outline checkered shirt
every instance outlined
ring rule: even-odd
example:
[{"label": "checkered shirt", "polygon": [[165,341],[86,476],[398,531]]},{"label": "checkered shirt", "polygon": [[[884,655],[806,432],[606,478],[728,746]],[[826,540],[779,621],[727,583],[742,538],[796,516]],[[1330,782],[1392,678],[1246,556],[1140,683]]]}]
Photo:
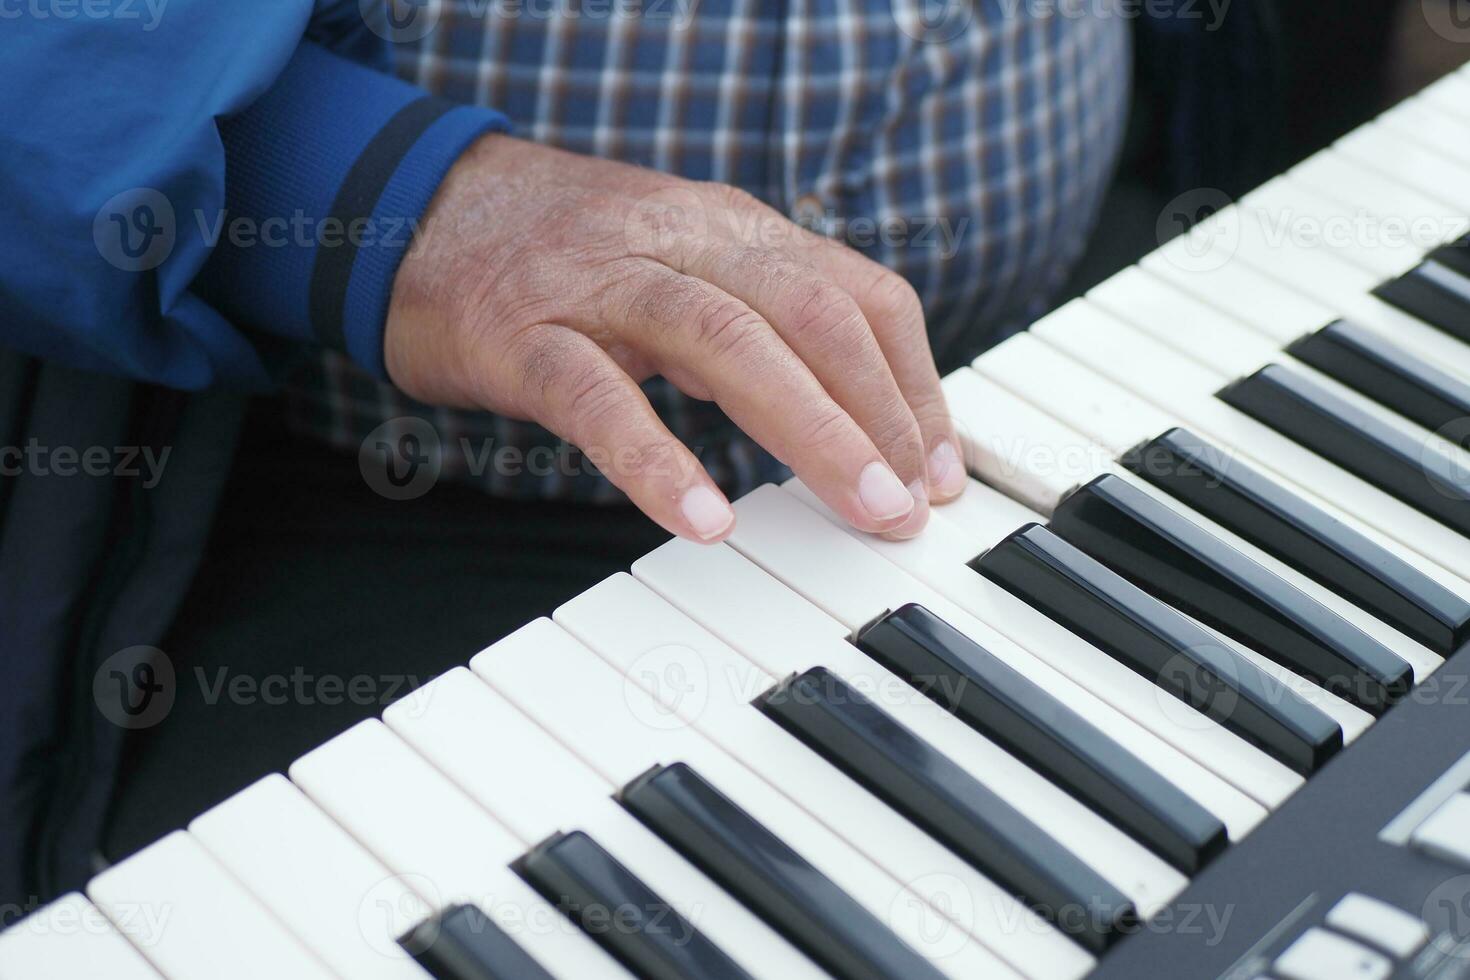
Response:
[{"label": "checkered shirt", "polygon": [[[923,301],[936,358],[949,369],[1042,313],[1085,246],[1119,149],[1129,97],[1130,27],[1100,0],[443,0],[435,27],[420,42],[398,48],[398,73],[439,96],[497,107],[532,141],[741,187],[797,220],[837,237],[907,277]],[[290,427],[352,452],[397,430],[434,428],[442,477],[473,481],[497,496],[615,501],[625,499],[573,450],[537,425],[485,414],[424,406],[327,351],[292,376],[284,396]],[[684,396],[659,378],[643,386],[658,413],[732,497],[785,472],[711,405]]]}]

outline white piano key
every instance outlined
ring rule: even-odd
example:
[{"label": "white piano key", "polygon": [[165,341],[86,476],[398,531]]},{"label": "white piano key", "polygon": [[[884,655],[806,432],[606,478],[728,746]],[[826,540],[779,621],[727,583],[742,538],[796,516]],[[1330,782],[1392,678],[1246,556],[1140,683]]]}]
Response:
[{"label": "white piano key", "polygon": [[86,977],[104,977],[108,980],[158,980],[159,975],[133,945],[128,942],[107,917],[78,892],[71,892],[57,899],[0,933],[0,980],[75,980]]},{"label": "white piano key", "polygon": [[[1238,451],[1245,459],[1312,501],[1329,500],[1334,511],[1351,514],[1354,526],[1367,525],[1402,543],[1409,550],[1405,557],[1437,578],[1436,565],[1463,579],[1470,574],[1470,548],[1454,544],[1459,537],[1438,522],[1212,397],[1200,394],[1221,378],[1099,310],[1096,320],[1083,329],[1054,329],[1044,321],[1034,326],[1031,332],[1057,349],[1179,418],[1180,422],[1226,451]],[[1452,580],[1445,585],[1458,591]]]},{"label": "white piano key", "polygon": [[[388,709],[384,720],[480,802],[524,836],[546,837],[574,818],[609,851],[637,854],[645,860],[667,850],[658,838],[611,799],[616,788],[488,685],[466,670],[456,668]],[[814,822],[798,814],[795,821],[788,817],[778,836],[881,921],[889,921],[896,934],[943,970],[953,967],[954,941],[946,929],[924,929],[917,917],[893,917],[892,908],[923,900],[835,838],[813,830]],[[517,752],[487,752],[487,745],[516,744]],[[543,789],[536,793],[507,792],[508,787],[533,785]],[[969,966],[985,965],[972,955]],[[644,870],[644,882],[654,883]]]},{"label": "white piano key", "polygon": [[1470,348],[1454,337],[1381,301],[1369,292],[1380,284],[1380,278],[1339,260],[1317,260],[1312,271],[1325,278],[1323,288],[1297,285],[1308,277],[1308,271],[1298,269],[1298,279],[1282,282],[1245,261],[1227,260],[1217,268],[1195,271],[1185,268],[1161,250],[1141,260],[1141,268],[1195,298],[1254,327],[1283,346],[1344,316],[1458,375],[1470,379]]},{"label": "white piano key", "polygon": [[280,976],[303,980],[329,980],[335,975],[261,904],[189,834],[177,830],[93,878],[86,888],[88,896],[164,976],[177,980],[257,980],[261,977]]},{"label": "white piano key", "polygon": [[[1289,221],[1250,209],[1230,208],[1215,215],[1192,237],[1181,235],[1142,260],[1144,267],[1170,278],[1195,293],[1194,280],[1203,279],[1202,287],[1232,265],[1243,264],[1365,325],[1402,337],[1400,342],[1425,356],[1438,350],[1459,374],[1470,374],[1470,346],[1370,295],[1386,278],[1364,267],[1361,255],[1354,261],[1352,247],[1336,249],[1317,243],[1296,240]],[[1280,178],[1250,196],[1253,201],[1262,200],[1283,186]],[[1296,192],[1288,187],[1287,200]]]},{"label": "white piano key", "polygon": [[1378,117],[1374,124],[1392,132],[1399,138],[1431,149],[1447,159],[1459,164],[1470,165],[1470,122],[1463,122],[1444,114],[1428,102],[1416,97],[1399,104]]},{"label": "white piano key", "polygon": [[[822,665],[874,699],[891,715],[984,783],[1030,784],[1041,777],[927,698],[914,697],[911,687],[846,641],[848,630],[727,545],[706,548],[676,538],[635,562],[633,575],[771,675],[781,677]],[[981,905],[997,909],[1002,914],[977,926],[976,936],[1027,976],[1071,976],[1090,969],[1091,957],[1051,926],[984,879],[980,887],[989,889]]]},{"label": "white piano key", "polygon": [[[1118,706],[1104,694],[1096,680],[1099,674],[1113,674],[1118,667],[1140,680],[1144,679],[1093,648],[964,564],[995,541],[981,542],[938,515],[934,529],[908,541],[890,541],[853,531],[849,536],[873,549],[1030,652],[1046,641],[1053,655],[1032,654],[1067,678],[1086,678],[1087,687],[1099,700],[1072,708],[1090,723],[1126,745],[1135,756],[1216,816],[1225,826],[1232,840],[1240,840],[1266,816],[1265,808],[1213,768],[1192,759],[1175,741],[1190,734],[1189,728],[1176,720],[1181,713],[1166,707],[1154,713],[1155,725],[1140,724],[1126,709],[1097,711],[1100,704]],[[792,479],[783,488],[846,534],[848,526],[821,503],[804,484]],[[1300,786],[1300,777],[1264,765],[1242,775],[1249,782],[1278,778],[1284,788]],[[1135,693],[1141,712],[1150,713],[1167,694],[1155,688]],[[1216,761],[1216,767],[1231,769],[1230,759]]]},{"label": "white piano key", "polygon": [[1105,448],[1059,455],[1052,449],[1061,442],[1048,439],[1049,431],[1025,430],[1025,437],[1017,440],[1011,433],[1019,430],[1015,425],[995,426],[991,398],[996,388],[991,381],[970,370],[961,369],[943,378],[942,385],[969,471],[990,485],[1002,488],[1007,495],[1034,511],[1048,515],[1059,501],[1109,463],[1111,455]]},{"label": "white piano key", "polygon": [[[1263,357],[1279,351],[1283,343],[1250,323],[1217,310],[1165,280],[1152,276],[1136,265],[1118,273],[1086,294],[1088,304],[1108,311],[1184,355],[1230,376],[1248,373],[1251,364],[1259,364]],[[1075,300],[1050,313],[1046,320],[1087,315],[1088,307]],[[1285,343],[1308,331],[1293,330]]]},{"label": "white piano key", "polygon": [[1195,271],[1180,264],[1160,250],[1144,257],[1138,267],[1148,274],[1170,284],[1179,292],[1232,317],[1240,319],[1282,346],[1337,319],[1341,314],[1333,304],[1325,303],[1302,291],[1280,283],[1244,262],[1225,261],[1217,267]]},{"label": "white piano key", "polygon": [[[1062,355],[1032,333],[1021,333],[990,349],[973,362],[972,369],[983,381],[955,379],[951,385],[976,388],[978,401],[986,406],[985,424],[1010,441],[1047,438],[1050,451],[1065,456],[1074,435],[1081,434],[1106,449],[1108,454],[1090,474],[1079,474],[1079,483],[1108,471],[1112,459],[1176,426],[1174,417]],[[1075,313],[1087,315],[1085,308],[1074,302],[1052,316],[1057,319]],[[978,418],[966,428],[979,425]],[[993,414],[1001,406],[999,419]],[[1092,457],[1079,451],[1075,455]]]},{"label": "white piano key", "polygon": [[1451,797],[1438,808],[1411,833],[1410,845],[1430,856],[1470,870],[1470,792],[1460,792]]},{"label": "white piano key", "polygon": [[1356,243],[1366,249],[1399,256],[1394,274],[1402,274],[1417,265],[1428,251],[1458,239],[1470,228],[1470,221],[1463,212],[1433,195],[1422,192],[1403,176],[1383,174],[1351,157],[1330,148],[1319,152],[1293,168],[1287,176],[1297,185],[1292,189],[1306,188],[1321,196],[1331,198],[1340,204],[1339,216],[1354,216],[1361,210],[1380,219],[1378,224],[1368,226],[1369,236]]},{"label": "white piano key", "polygon": [[1452,72],[1426,87],[1418,96],[1444,113],[1464,122],[1470,122],[1470,82],[1459,72]]},{"label": "white piano key", "polygon": [[509,864],[528,850],[528,843],[517,838],[414,752],[378,720],[368,720],[357,725],[296,760],[290,767],[290,779],[436,911],[461,902],[476,905],[547,970],[569,976],[626,976],[621,967],[514,873]]},{"label": "white piano key", "polygon": [[1339,932],[1364,940],[1402,960],[1408,959],[1427,943],[1430,937],[1429,926],[1418,916],[1381,900],[1354,891],[1340,899],[1327,914],[1326,924]]},{"label": "white piano key", "polygon": [[424,978],[428,976],[395,941],[431,913],[427,905],[279,773],[268,776],[196,818],[189,825],[190,832],[271,911],[338,974],[358,978]]},{"label": "white piano key", "polygon": [[[936,592],[842,533],[778,487],[761,487],[736,502],[737,530],[729,542],[739,551],[843,623],[852,633],[883,613],[909,602],[918,602],[1066,704],[1094,719],[1109,716],[1115,721],[1104,729],[1131,749],[1128,720],[1090,693]],[[1176,892],[1184,878],[1162,861],[1053,786],[1058,796],[1055,813],[1011,803],[1134,899],[1145,915],[1157,908],[1158,897]],[[992,787],[1001,794],[1005,787]]]},{"label": "white piano key", "polygon": [[[1335,151],[1390,178],[1400,179],[1422,193],[1461,209],[1462,213],[1470,213],[1470,162],[1458,161],[1426,145],[1411,139],[1380,122],[1372,122],[1339,139],[1334,145]],[[1466,133],[1467,146],[1470,146],[1470,133]]]},{"label": "white piano key", "polygon": [[1393,972],[1393,962],[1386,957],[1358,943],[1321,928],[1312,927],[1296,939],[1272,964],[1273,973],[1289,980],[1387,980]]},{"label": "white piano key", "polygon": [[[1193,333],[1191,324],[1183,317],[1176,319],[1172,342],[1155,337],[1177,350],[1193,349],[1204,364],[1212,365],[1205,393],[1211,394],[1220,387],[1220,376],[1230,379],[1247,376],[1267,364],[1277,364],[1306,377],[1368,415],[1419,444],[1459,462],[1466,471],[1470,471],[1470,454],[1439,436],[1278,349],[1240,325],[1216,324],[1209,333]],[[1045,344],[1029,333],[1021,333],[988,350],[972,363],[975,370],[1027,400],[1040,403],[1069,402],[1091,409],[1093,400],[1104,396],[1088,380],[1094,373],[1078,364],[1069,369],[1064,358],[1047,355]],[[1107,412],[1098,407],[1091,413],[1096,431],[1068,422],[1119,454],[1143,440],[1158,435],[1170,426],[1161,412],[1138,399],[1126,399],[1111,388]],[[1097,319],[1097,310],[1087,300],[1073,300],[1033,327],[1036,333],[1087,330]],[[1124,431],[1121,443],[1113,437],[1119,427]],[[987,419],[996,409],[987,406]],[[1154,336],[1154,330],[1139,328]]]},{"label": "white piano key", "polygon": [[[1415,222],[1434,218],[1438,228],[1439,217],[1430,214],[1385,218],[1370,209],[1320,193],[1306,172],[1290,172],[1243,199],[1239,207],[1264,234],[1257,236],[1243,236],[1244,252],[1258,257],[1283,248],[1322,249],[1384,279],[1400,276],[1414,268],[1427,250],[1443,242],[1438,238],[1416,247],[1409,239],[1409,228],[1418,226]],[[1349,167],[1351,163],[1324,156],[1318,165],[1335,173],[1338,167]],[[1350,193],[1355,189],[1350,186],[1343,193]]]},{"label": "white piano key", "polygon": [[[614,785],[623,786],[655,764],[684,761],[784,841],[802,853],[837,853],[854,866],[867,861],[859,852],[844,844],[776,786],[697,732],[684,716],[656,699],[549,619],[539,619],[477,655],[470,664],[475,673],[585,760]],[[927,932],[948,953],[940,969],[962,973],[967,969],[1004,978],[1018,975],[951,919],[938,915],[935,904],[949,908],[962,924],[1005,915],[1005,908],[985,904],[991,895],[971,887],[965,875],[948,874],[943,867],[921,861],[908,866],[882,919],[898,930]],[[696,674],[678,676],[677,686],[689,695],[702,685]],[[676,654],[676,660],[658,662],[695,666],[691,657]],[[1009,919],[1012,928],[1027,928],[1026,916]],[[680,706],[686,710],[704,702],[697,694]]]}]

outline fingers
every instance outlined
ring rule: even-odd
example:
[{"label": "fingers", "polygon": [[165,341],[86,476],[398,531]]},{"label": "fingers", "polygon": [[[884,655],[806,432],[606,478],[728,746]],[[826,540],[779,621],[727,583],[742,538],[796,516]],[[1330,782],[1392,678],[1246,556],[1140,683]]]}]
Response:
[{"label": "fingers", "polygon": [[916,506],[905,523],[890,533],[897,538],[917,535],[927,523],[929,498],[924,447],[921,431],[862,309],[847,291],[808,266],[777,251],[716,242],[686,255],[684,270],[711,283],[740,300],[761,316],[805,365],[831,398],[862,428],[914,498]]},{"label": "fingers", "polygon": [[620,325],[627,336],[640,338],[643,353],[658,362],[667,377],[692,376],[745,432],[780,459],[787,463],[823,501],[861,530],[889,533],[903,527],[917,507],[915,499],[864,429],[829,394],[810,369],[762,317],[743,302],[704,280],[648,262],[641,274],[620,280],[605,291],[603,317]]},{"label": "fingers", "polygon": [[917,421],[925,451],[927,482],[932,503],[942,503],[961,495],[967,479],[952,418],[946,403],[929,343],[922,307],[912,287],[902,276],[835,242],[810,234],[803,234],[803,252],[817,269],[850,294],[866,316],[898,387]]},{"label": "fingers", "polygon": [[673,534],[708,544],[724,539],[733,527],[736,516],[722,493],[686,446],[668,431],[634,381],[592,340],[567,328],[545,325],[519,333],[496,375],[520,379],[517,409],[575,445],[648,516]]}]

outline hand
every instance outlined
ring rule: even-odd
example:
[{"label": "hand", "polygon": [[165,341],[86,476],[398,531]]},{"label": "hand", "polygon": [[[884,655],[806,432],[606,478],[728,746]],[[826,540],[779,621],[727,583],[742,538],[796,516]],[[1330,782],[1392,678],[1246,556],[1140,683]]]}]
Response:
[{"label": "hand", "polygon": [[420,400],[533,420],[577,446],[651,518],[675,534],[706,542],[725,538],[735,521],[728,503],[690,451],[665,428],[637,385],[658,373],[692,398],[712,399],[749,435],[790,467],[830,507],[860,529],[908,538],[923,529],[930,504],[958,495],[966,480],[916,297],[905,279],[839,244],[807,231],[741,191],[557,150],[497,134],[482,138],[458,161],[433,200],[418,239],[397,273],[384,340],[387,371],[397,387]]}]

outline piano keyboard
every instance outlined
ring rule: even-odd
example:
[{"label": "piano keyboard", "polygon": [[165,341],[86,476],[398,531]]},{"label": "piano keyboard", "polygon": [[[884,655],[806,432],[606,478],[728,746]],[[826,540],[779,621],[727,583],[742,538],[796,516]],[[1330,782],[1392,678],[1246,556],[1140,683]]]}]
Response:
[{"label": "piano keyboard", "polygon": [[1212,977],[1326,980],[1470,976],[1470,418],[1470,68],[1379,118],[944,380],[974,481],[915,541],[893,542],[853,532],[795,481],[738,500],[734,537],[715,548],[674,541],[325,744],[0,934],[0,977],[219,980],[237,978],[951,978]]}]

